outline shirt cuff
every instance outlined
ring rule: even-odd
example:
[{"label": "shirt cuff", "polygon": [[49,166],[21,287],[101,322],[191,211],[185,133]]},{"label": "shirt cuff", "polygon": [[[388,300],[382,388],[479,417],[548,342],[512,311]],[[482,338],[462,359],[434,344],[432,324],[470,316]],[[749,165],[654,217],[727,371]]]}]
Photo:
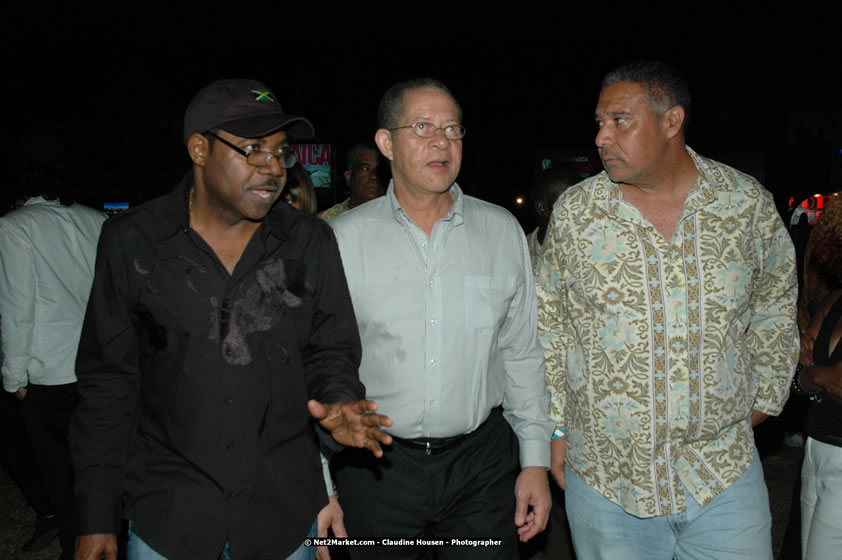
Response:
[{"label": "shirt cuff", "polygon": [[322,470],[327,493],[328,496],[333,496],[335,493],[332,479],[330,473],[329,467],[329,463],[325,456],[320,452],[320,458],[322,466]]},{"label": "shirt cuff", "polygon": [[550,440],[539,440],[529,439],[527,440],[519,439],[520,451],[520,458],[521,468],[536,466],[549,469],[550,465]]},{"label": "shirt cuff", "polygon": [[28,385],[26,376],[20,376],[9,374],[4,371],[3,374],[3,386],[4,390],[11,393],[15,393],[19,389],[27,386]]}]

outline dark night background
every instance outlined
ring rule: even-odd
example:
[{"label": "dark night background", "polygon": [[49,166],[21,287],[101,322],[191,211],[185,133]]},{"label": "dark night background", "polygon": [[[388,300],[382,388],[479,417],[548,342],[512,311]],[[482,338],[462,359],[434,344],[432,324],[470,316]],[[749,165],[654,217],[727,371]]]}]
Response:
[{"label": "dark night background", "polygon": [[467,132],[460,183],[467,192],[508,207],[529,227],[531,214],[514,206],[515,195],[526,194],[542,154],[570,152],[595,155],[593,114],[602,75],[615,64],[638,58],[664,59],[685,73],[694,100],[687,142],[695,150],[757,176],[773,193],[782,212],[789,198],[838,190],[842,177],[842,118],[838,103],[838,42],[830,13],[793,14],[791,9],[741,6],[739,13],[719,13],[700,19],[691,11],[633,22],[607,5],[603,14],[573,16],[561,8],[552,13],[534,8],[519,26],[514,18],[496,30],[487,26],[481,34],[455,23],[448,27],[442,16],[358,29],[326,6],[317,15],[288,13],[276,32],[270,29],[274,11],[255,3],[230,4],[237,16],[195,16],[204,6],[171,8],[162,14],[135,13],[146,5],[123,4],[121,14],[110,18],[58,4],[31,6],[5,22],[7,115],[4,181],[8,184],[22,164],[56,152],[55,142],[33,137],[32,130],[55,130],[65,145],[56,156],[70,164],[83,201],[99,208],[104,200],[129,200],[133,205],[169,190],[189,166],[181,138],[181,118],[192,95],[207,83],[224,76],[260,79],[275,91],[287,112],[308,116],[317,128],[317,141],[341,146],[373,137],[375,108],[385,88],[402,79],[430,75],[448,83],[463,106]]},{"label": "dark night background", "polygon": [[[342,146],[373,137],[376,105],[385,89],[399,80],[428,75],[448,83],[463,107],[467,132],[460,184],[469,193],[512,209],[527,229],[533,228],[531,210],[514,206],[515,195],[525,195],[543,155],[595,155],[593,114],[602,75],[616,64],[641,58],[666,60],[685,73],[694,100],[687,141],[699,154],[719,159],[759,178],[773,194],[783,215],[789,198],[838,191],[842,185],[842,113],[839,102],[840,70],[838,8],[756,2],[657,4],[653,3],[597,4],[584,14],[570,4],[472,4],[470,17],[459,21],[453,13],[461,4],[344,4],[340,15],[335,4],[311,4],[306,12],[286,4],[227,3],[211,14],[207,4],[172,3],[158,10],[151,2],[111,4],[108,11],[86,4],[44,1],[9,5],[0,24],[4,102],[1,199],[7,200],[22,166],[47,159],[67,163],[83,202],[100,209],[104,201],[128,201],[134,205],[168,191],[189,167],[181,133],[183,112],[196,91],[218,78],[246,77],[261,80],[276,92],[286,112],[305,115],[316,125],[317,141]],[[775,520],[776,548],[783,539],[800,451],[790,451],[783,462],[772,456],[764,461]],[[763,429],[778,434],[780,424],[769,421]],[[17,526],[14,547],[26,537]],[[795,532],[787,540],[797,549]]]}]

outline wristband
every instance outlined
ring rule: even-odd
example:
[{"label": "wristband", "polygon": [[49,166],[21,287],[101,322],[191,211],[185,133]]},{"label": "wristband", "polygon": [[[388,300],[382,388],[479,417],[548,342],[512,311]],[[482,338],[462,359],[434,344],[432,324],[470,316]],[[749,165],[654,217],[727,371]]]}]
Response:
[{"label": "wristband", "polygon": [[565,431],[562,429],[555,429],[552,435],[552,439],[554,440],[558,438],[566,436],[565,435]]}]

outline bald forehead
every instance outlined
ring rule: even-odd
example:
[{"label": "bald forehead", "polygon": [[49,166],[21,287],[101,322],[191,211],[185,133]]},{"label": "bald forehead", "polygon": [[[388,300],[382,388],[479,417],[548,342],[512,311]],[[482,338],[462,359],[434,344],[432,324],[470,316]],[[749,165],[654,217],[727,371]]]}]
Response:
[{"label": "bald forehead", "polygon": [[454,106],[456,110],[458,120],[461,124],[462,118],[462,111],[460,106],[453,96],[447,91],[434,86],[422,86],[409,89],[403,92],[401,99],[400,111],[397,117],[399,121],[406,115],[407,105],[407,99],[412,96],[415,101],[423,101],[431,97],[442,95],[446,96]]}]

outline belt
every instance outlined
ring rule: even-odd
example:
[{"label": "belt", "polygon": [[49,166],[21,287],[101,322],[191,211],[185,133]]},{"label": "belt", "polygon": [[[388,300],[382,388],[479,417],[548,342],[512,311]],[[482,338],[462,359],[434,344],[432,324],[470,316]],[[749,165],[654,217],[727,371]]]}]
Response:
[{"label": "belt", "polygon": [[452,449],[456,447],[472,436],[476,435],[492,422],[491,421],[502,414],[502,407],[494,407],[486,420],[475,430],[469,433],[445,438],[403,438],[392,436],[393,441],[403,446],[417,450],[423,450],[426,455],[436,455]]}]

